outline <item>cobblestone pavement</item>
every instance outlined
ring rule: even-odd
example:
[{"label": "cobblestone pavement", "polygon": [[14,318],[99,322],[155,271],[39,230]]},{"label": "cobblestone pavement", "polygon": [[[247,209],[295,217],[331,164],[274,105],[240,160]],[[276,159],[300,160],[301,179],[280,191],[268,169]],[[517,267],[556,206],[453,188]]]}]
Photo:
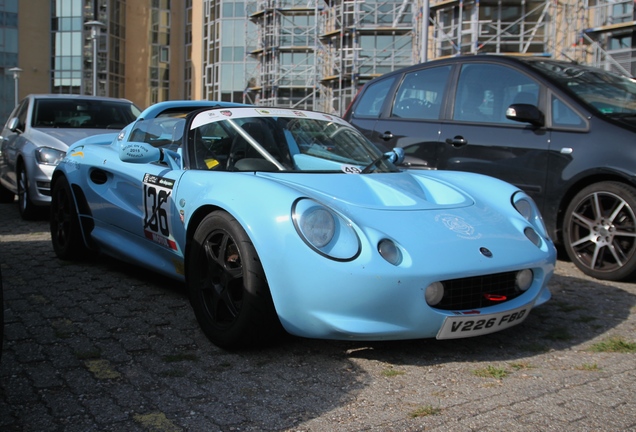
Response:
[{"label": "cobblestone pavement", "polygon": [[604,342],[634,343],[636,336],[636,284],[593,281],[562,260],[551,283],[553,300],[532,312],[522,325],[490,336],[451,341],[423,340],[399,342],[363,343],[310,340],[290,337],[277,346],[253,352],[226,352],[215,347],[201,334],[181,285],[107,258],[80,263],[58,261],[51,247],[47,221],[26,222],[19,220],[15,204],[0,205],[0,258],[5,294],[5,340],[0,372],[0,430],[5,431],[442,431],[615,431],[636,430],[636,354],[592,350]]}]

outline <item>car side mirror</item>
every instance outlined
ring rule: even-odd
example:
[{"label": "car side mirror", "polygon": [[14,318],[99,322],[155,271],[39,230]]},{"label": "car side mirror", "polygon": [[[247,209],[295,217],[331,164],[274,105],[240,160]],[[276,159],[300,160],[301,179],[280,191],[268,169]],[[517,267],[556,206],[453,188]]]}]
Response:
[{"label": "car side mirror", "polygon": [[18,117],[14,117],[12,118],[11,118],[7,125],[7,128],[12,132],[16,133],[20,133],[22,132],[19,128],[20,124],[19,123],[19,119]]},{"label": "car side mirror", "polygon": [[146,163],[159,162],[163,160],[162,150],[149,144],[141,142],[122,142],[120,146],[119,157],[123,162],[136,163]]},{"label": "car side mirror", "polygon": [[544,115],[536,106],[529,104],[511,104],[506,111],[506,118],[515,121],[529,123],[537,127],[541,127],[545,125],[545,120]]},{"label": "car side mirror", "polygon": [[400,165],[404,162],[405,154],[404,149],[399,147],[396,147],[389,152],[385,153],[387,160],[396,165]]}]

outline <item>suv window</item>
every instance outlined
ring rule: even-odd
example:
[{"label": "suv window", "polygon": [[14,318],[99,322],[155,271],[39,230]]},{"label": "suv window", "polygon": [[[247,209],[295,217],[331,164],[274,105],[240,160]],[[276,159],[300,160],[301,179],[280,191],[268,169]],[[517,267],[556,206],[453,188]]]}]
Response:
[{"label": "suv window", "polygon": [[392,111],[391,116],[400,118],[411,119],[438,119],[439,117],[443,95],[450,72],[451,66],[443,66],[445,67],[430,68],[417,71],[406,74],[396,94]]},{"label": "suv window", "polygon": [[518,123],[505,117],[505,113],[508,106],[514,103],[522,103],[538,105],[539,85],[527,76],[509,67],[492,64],[473,64],[462,65],[455,98],[453,120],[486,123],[498,123],[513,124]]},{"label": "suv window", "polygon": [[383,104],[392,86],[396,79],[396,77],[389,77],[391,78],[381,80],[369,86],[361,96],[360,102],[357,105],[355,113],[357,117],[379,117]]},{"label": "suv window", "polygon": [[551,96],[552,125],[558,127],[585,129],[587,125],[585,120],[564,102],[559,99],[554,95]]}]

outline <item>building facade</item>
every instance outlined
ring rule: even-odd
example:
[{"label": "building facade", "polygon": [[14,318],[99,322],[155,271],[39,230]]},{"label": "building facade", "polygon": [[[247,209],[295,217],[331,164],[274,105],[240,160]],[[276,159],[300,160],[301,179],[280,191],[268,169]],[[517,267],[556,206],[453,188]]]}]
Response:
[{"label": "building facade", "polygon": [[362,84],[384,73],[419,62],[466,53],[485,53],[539,55],[591,64],[632,76],[636,75],[634,0],[509,0],[91,0],[0,0],[0,121],[5,121],[17,99],[29,93],[75,93],[128,98],[143,108],[160,101],[179,99],[236,101],[268,106],[315,109],[342,115]]}]

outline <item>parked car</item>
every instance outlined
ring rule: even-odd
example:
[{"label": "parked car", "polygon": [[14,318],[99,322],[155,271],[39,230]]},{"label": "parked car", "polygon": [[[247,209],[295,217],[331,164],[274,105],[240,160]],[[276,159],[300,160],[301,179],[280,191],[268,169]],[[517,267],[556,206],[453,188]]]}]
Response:
[{"label": "parked car", "polygon": [[569,257],[584,273],[600,279],[615,280],[632,279],[636,273],[636,81],[596,68],[544,58],[516,57],[496,55],[457,56],[429,62],[387,74],[364,85],[344,117],[380,148],[401,147],[406,151],[406,165],[413,168],[469,171],[497,177],[519,187],[533,197],[543,214],[549,233],[557,244],[563,246]]},{"label": "parked car", "polygon": [[28,96],[13,110],[2,131],[0,146],[0,203],[12,202],[17,194],[20,216],[25,219],[31,219],[38,216],[41,209],[49,207],[51,198],[50,182],[53,170],[63,157],[69,145],[82,138],[111,131],[118,131],[131,122],[139,115],[140,111],[131,101],[120,99],[78,95],[44,94],[33,94]]},{"label": "parked car", "polygon": [[309,111],[242,106],[195,110],[185,116],[148,118],[144,114],[119,134],[89,137],[72,145],[54,172],[50,228],[53,248],[60,260],[79,259],[97,251],[185,282],[199,326],[212,342],[227,349],[271,342],[283,330],[304,337],[350,340],[471,337],[502,330],[522,322],[532,309],[551,298],[547,284],[554,270],[556,252],[534,203],[524,191],[489,176],[445,171],[401,171],[394,165],[402,158],[400,149],[383,154],[355,129],[338,117]]}]

